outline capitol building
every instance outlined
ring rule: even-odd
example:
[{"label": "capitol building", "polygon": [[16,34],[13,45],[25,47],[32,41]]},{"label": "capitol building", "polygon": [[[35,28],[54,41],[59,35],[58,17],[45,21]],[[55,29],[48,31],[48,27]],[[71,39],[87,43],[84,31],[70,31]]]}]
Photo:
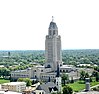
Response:
[{"label": "capitol building", "polygon": [[41,65],[34,66],[34,67],[23,70],[12,71],[11,74],[11,78],[13,79],[24,78],[37,79],[39,81],[48,81],[50,77],[50,80],[53,81],[56,79],[57,69],[58,64],[59,66],[60,73],[67,72],[69,72],[76,68],[74,68],[71,66],[63,65],[62,61],[62,57],[61,44],[61,37],[62,36],[58,35],[58,28],[56,24],[53,20],[53,18],[49,25],[48,31],[48,35],[46,35],[45,44],[45,64],[43,66]]}]

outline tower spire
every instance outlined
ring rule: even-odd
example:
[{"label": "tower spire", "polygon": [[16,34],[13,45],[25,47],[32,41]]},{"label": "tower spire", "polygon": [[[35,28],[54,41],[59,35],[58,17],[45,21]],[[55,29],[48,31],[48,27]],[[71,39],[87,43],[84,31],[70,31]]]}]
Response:
[{"label": "tower spire", "polygon": [[52,23],[54,21],[54,17],[52,15]]},{"label": "tower spire", "polygon": [[59,63],[57,61],[57,70],[56,77],[59,77],[60,75]]}]

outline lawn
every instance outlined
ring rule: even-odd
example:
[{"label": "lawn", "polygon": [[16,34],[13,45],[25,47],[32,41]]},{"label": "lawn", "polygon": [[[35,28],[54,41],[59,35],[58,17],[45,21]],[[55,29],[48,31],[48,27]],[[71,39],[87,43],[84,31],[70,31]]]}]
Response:
[{"label": "lawn", "polygon": [[95,85],[99,84],[99,82],[93,81],[95,82],[91,82],[91,86],[95,86]]},{"label": "lawn", "polygon": [[77,92],[84,89],[85,88],[85,84],[81,83],[80,84],[78,80],[77,82],[71,84],[67,84],[73,89],[73,91]]},{"label": "lawn", "polygon": [[10,80],[6,80],[2,78],[0,78],[0,84],[6,83],[11,81]]},{"label": "lawn", "polygon": [[[85,89],[85,86],[84,82],[76,81],[78,82],[76,82],[72,84],[68,84],[73,90],[73,91],[77,92],[82,90]],[[99,82],[91,82],[92,83],[89,85],[94,86],[98,84],[99,84]]]}]

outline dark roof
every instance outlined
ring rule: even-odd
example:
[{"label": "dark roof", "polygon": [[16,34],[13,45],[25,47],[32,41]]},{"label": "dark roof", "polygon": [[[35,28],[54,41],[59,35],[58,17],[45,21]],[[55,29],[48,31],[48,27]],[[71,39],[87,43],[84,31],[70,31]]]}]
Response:
[{"label": "dark roof", "polygon": [[40,85],[35,89],[38,90],[42,90],[41,86]]},{"label": "dark roof", "polygon": [[49,29],[57,29],[57,26],[55,22],[50,22]]},{"label": "dark roof", "polygon": [[56,84],[53,82],[47,82],[49,83],[44,83],[38,86],[36,90],[43,90],[48,94],[53,90],[56,91],[58,90]]}]

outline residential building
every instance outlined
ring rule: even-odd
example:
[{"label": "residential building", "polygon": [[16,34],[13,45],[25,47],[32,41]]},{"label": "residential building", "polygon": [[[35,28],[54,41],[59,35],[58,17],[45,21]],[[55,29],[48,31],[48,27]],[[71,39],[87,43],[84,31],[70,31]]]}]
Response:
[{"label": "residential building", "polygon": [[24,92],[22,91],[26,89],[26,83],[24,82],[10,82],[8,83],[1,84],[1,89],[4,90],[12,91],[17,92]]}]

